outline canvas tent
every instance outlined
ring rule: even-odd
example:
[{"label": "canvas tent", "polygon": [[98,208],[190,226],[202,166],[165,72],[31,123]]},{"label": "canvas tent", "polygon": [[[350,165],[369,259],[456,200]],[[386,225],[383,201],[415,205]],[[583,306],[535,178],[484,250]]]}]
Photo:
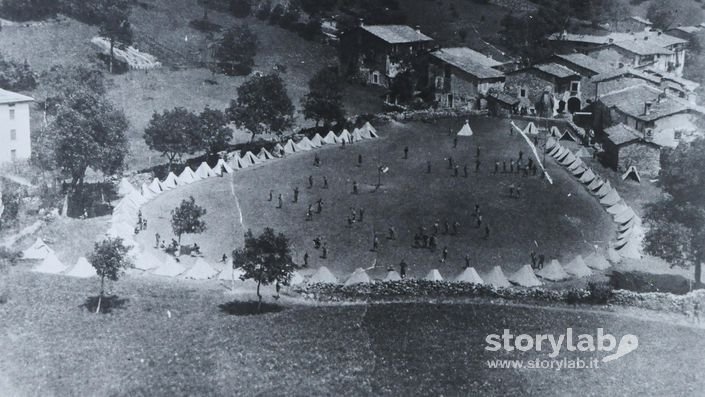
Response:
[{"label": "canvas tent", "polygon": [[54,274],[58,274],[66,270],[67,268],[57,257],[54,252],[51,252],[42,260],[41,264],[34,268],[32,271],[41,273]]},{"label": "canvas tent", "polygon": [[578,177],[583,174],[586,170],[582,165],[579,166],[574,168],[570,170],[573,176]]},{"label": "canvas tent", "polygon": [[126,179],[128,178],[122,178],[119,183],[118,188],[118,192],[119,196],[123,197],[126,196],[136,190],[132,184]]},{"label": "canvas tent", "polygon": [[622,246],[615,246],[616,251],[620,256],[624,258],[637,259],[641,259],[641,256],[638,242],[634,239],[630,239]]},{"label": "canvas tent", "polygon": [[592,157],[592,156],[588,149],[584,147],[582,147],[574,154],[578,157],[581,158]]},{"label": "canvas tent", "polygon": [[181,277],[190,279],[201,280],[210,279],[214,277],[218,274],[218,271],[209,264],[202,258],[198,258],[193,266],[183,273]]},{"label": "canvas tent", "polygon": [[559,281],[568,279],[570,276],[562,267],[558,260],[553,259],[549,264],[545,266],[537,272],[537,275],[542,278],[551,281]]},{"label": "canvas tent", "polygon": [[277,143],[273,148],[271,153],[276,157],[281,157],[285,154],[283,146],[279,143]]},{"label": "canvas tent", "polygon": [[141,270],[147,271],[156,268],[161,264],[160,260],[151,253],[147,251],[136,255],[133,262],[135,268]]},{"label": "canvas tent", "polygon": [[629,207],[626,208],[628,209],[623,210],[621,213],[614,215],[614,220],[615,222],[620,224],[624,224],[630,221],[635,218],[636,218],[636,215],[633,210]]},{"label": "canvas tent", "polygon": [[351,143],[352,141],[352,137],[350,133],[347,129],[343,129],[343,131],[337,136],[339,142]]},{"label": "canvas tent", "polygon": [[213,170],[216,175],[220,176],[224,173],[231,173],[234,171],[222,158],[220,159],[219,159]]},{"label": "canvas tent", "polygon": [[556,138],[560,139],[562,136],[562,135],[559,129],[555,125],[550,127],[550,137],[552,138]]},{"label": "canvas tent", "polygon": [[49,255],[55,252],[48,246],[47,246],[41,238],[37,238],[32,245],[22,252],[22,258],[25,259],[36,260],[45,259]]},{"label": "canvas tent", "polygon": [[327,144],[335,144],[340,143],[340,142],[337,137],[333,132],[334,131],[329,131],[327,135],[323,138],[323,142],[324,142]]},{"label": "canvas tent", "polygon": [[510,276],[508,280],[512,283],[520,286],[527,287],[534,287],[542,285],[541,281],[538,280],[535,275],[533,270],[530,265],[524,265],[518,270]]},{"label": "canvas tent", "polygon": [[177,179],[176,175],[172,172],[169,172],[166,179],[161,183],[162,190],[171,189],[173,189],[177,187]]},{"label": "canvas tent", "polygon": [[583,259],[581,255],[577,255],[572,261],[565,265],[564,270],[568,273],[574,276],[579,278],[588,276],[592,275],[592,271],[590,269],[586,264]]},{"label": "canvas tent", "polygon": [[400,281],[402,280],[400,275],[398,272],[394,270],[389,270],[391,271],[388,271],[383,281]]},{"label": "canvas tent", "polygon": [[586,167],[581,159],[576,157],[576,160],[569,164],[567,168],[572,172],[581,167],[584,169]]},{"label": "canvas tent", "polygon": [[604,270],[610,267],[609,263],[605,257],[596,253],[592,253],[587,256],[584,260],[587,266],[593,269],[598,270]]},{"label": "canvas tent", "polygon": [[152,274],[160,276],[174,277],[185,272],[186,268],[181,264],[175,260],[172,256],[167,256],[167,259],[151,272]]},{"label": "canvas tent", "polygon": [[526,127],[524,131],[525,134],[536,135],[539,133],[538,129],[534,123],[530,121]]},{"label": "canvas tent", "polygon": [[142,195],[146,201],[152,200],[152,199],[156,197],[156,195],[150,188],[146,183],[143,183],[141,187],[141,191]]},{"label": "canvas tent", "polygon": [[97,274],[95,269],[88,261],[85,257],[81,257],[73,267],[64,274],[72,277],[82,278],[97,277]]},{"label": "canvas tent", "polygon": [[613,215],[616,215],[628,209],[628,207],[624,202],[623,200],[619,200],[621,201],[607,208],[606,209],[607,212]]},{"label": "canvas tent", "polygon": [[299,142],[295,144],[296,146],[296,150],[299,151],[309,151],[313,149],[314,148],[312,145],[310,140],[306,137],[302,138]]},{"label": "canvas tent", "polygon": [[271,160],[275,158],[270,152],[265,149],[267,148],[262,147],[259,152],[257,156],[260,161],[264,161]]},{"label": "canvas tent", "polygon": [[315,147],[320,147],[326,143],[324,141],[320,134],[317,133],[311,140],[311,144]]},{"label": "canvas tent", "polygon": [[604,197],[613,190],[609,182],[605,182],[594,194],[598,197],[600,198]]},{"label": "canvas tent", "polygon": [[149,186],[149,190],[154,194],[157,195],[161,193],[162,191],[158,178],[154,178]]},{"label": "canvas tent", "polygon": [[356,284],[366,283],[370,283],[370,279],[365,270],[361,268],[357,268],[344,283],[344,286],[348,286]]},{"label": "canvas tent", "polygon": [[378,138],[378,135],[376,129],[371,125],[369,121],[365,123],[361,129],[361,133],[363,137],[368,138],[368,134],[370,138]]},{"label": "canvas tent", "polygon": [[600,178],[596,176],[594,180],[587,185],[588,189],[592,191],[597,191],[604,185],[604,181]]},{"label": "canvas tent", "polygon": [[259,158],[252,153],[251,151],[247,151],[242,157],[243,160],[247,162],[251,165],[259,164],[261,162]]},{"label": "canvas tent", "polygon": [[607,259],[610,263],[615,264],[621,262],[622,258],[613,247],[609,247],[607,251]]},{"label": "canvas tent", "polygon": [[579,181],[584,184],[588,184],[592,182],[596,177],[596,176],[592,170],[588,168],[583,174],[580,178]]},{"label": "canvas tent", "polygon": [[294,286],[299,285],[304,283],[305,281],[304,277],[297,271],[293,271],[289,282],[289,286]]},{"label": "canvas tent", "polygon": [[190,184],[200,179],[197,176],[189,166],[186,166],[177,179],[179,185],[185,185]]},{"label": "canvas tent", "polygon": [[364,139],[361,134],[358,128],[355,128],[351,134],[351,135],[353,142],[358,142],[363,140]]},{"label": "canvas tent", "polygon": [[242,169],[246,168],[250,166],[250,163],[242,158],[237,154],[234,154],[229,163],[230,163],[231,168],[235,170],[238,169]]},{"label": "canvas tent", "polygon": [[550,151],[555,148],[558,142],[553,137],[549,137],[546,141],[545,146],[545,148],[547,152]]},{"label": "canvas tent", "polygon": [[636,167],[634,166],[630,166],[626,172],[622,175],[622,180],[627,180],[625,179],[629,178],[640,183],[641,182],[641,178],[639,173]]},{"label": "canvas tent", "polygon": [[561,145],[556,144],[552,149],[548,151],[548,154],[553,157],[555,158],[557,155],[563,148]]},{"label": "canvas tent", "polygon": [[555,158],[553,159],[559,160],[561,159],[569,153],[569,150],[561,146],[558,146],[558,150],[553,153],[552,156]]},{"label": "canvas tent", "polygon": [[433,269],[425,276],[424,280],[431,281],[443,281],[443,278],[438,270],[439,269]]},{"label": "canvas tent", "polygon": [[618,203],[621,199],[619,195],[616,190],[617,189],[611,189],[606,195],[601,198],[600,203],[605,206],[612,206]]},{"label": "canvas tent", "polygon": [[467,267],[455,278],[455,282],[462,282],[478,284],[483,284],[485,283],[473,267]]},{"label": "canvas tent", "polygon": [[512,286],[508,280],[505,275],[500,266],[494,266],[491,271],[481,276],[485,283],[492,285],[499,288],[506,288]]},{"label": "canvas tent", "polygon": [[577,160],[577,159],[573,154],[572,152],[568,151],[567,155],[561,160],[560,159],[560,163],[564,166],[567,166],[571,164]]},{"label": "canvas tent", "polygon": [[295,153],[297,151],[294,142],[290,139],[284,144],[283,149],[284,153],[289,154]]},{"label": "canvas tent", "polygon": [[338,282],[337,278],[333,275],[327,267],[321,266],[311,277],[308,282],[312,284],[315,283],[320,283],[337,284]]},{"label": "canvas tent", "polygon": [[206,162],[204,160],[204,163],[203,161],[195,172],[197,176],[201,179],[205,179],[211,177],[217,176]]},{"label": "canvas tent", "polygon": [[580,140],[576,134],[570,129],[566,129],[561,137],[561,139],[570,139],[574,141],[575,142],[580,143]]},{"label": "canvas tent", "polygon": [[459,131],[458,130],[457,136],[462,137],[469,137],[473,135],[473,132],[469,125],[469,121],[466,120],[464,124]]},{"label": "canvas tent", "polygon": [[136,190],[126,196],[124,200],[135,203],[138,207],[146,203],[147,201],[143,196],[138,190]]}]

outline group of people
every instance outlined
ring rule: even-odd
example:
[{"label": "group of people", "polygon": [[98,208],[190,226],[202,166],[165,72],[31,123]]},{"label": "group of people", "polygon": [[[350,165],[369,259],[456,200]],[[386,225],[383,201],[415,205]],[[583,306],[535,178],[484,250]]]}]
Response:
[{"label": "group of people", "polygon": [[140,233],[142,231],[147,229],[147,219],[143,217],[141,210],[138,210],[138,216],[137,225],[135,226],[134,233],[136,235]]}]

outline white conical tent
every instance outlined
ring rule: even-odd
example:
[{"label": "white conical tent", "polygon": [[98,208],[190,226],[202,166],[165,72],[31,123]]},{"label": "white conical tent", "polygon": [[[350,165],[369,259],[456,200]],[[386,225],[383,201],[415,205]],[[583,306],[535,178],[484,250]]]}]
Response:
[{"label": "white conical tent", "polygon": [[247,151],[242,157],[244,160],[248,162],[252,165],[258,164],[262,161],[259,158],[250,151]]},{"label": "white conical tent", "polygon": [[558,143],[556,139],[552,137],[548,137],[546,141],[545,148],[546,151],[548,152],[555,148]]},{"label": "white conical tent", "polygon": [[223,174],[224,173],[230,173],[234,172],[233,168],[228,165],[225,161],[224,159],[220,158],[217,163],[213,169],[214,173],[219,176]]},{"label": "white conical tent", "polygon": [[613,215],[616,215],[621,213],[628,209],[628,207],[624,201],[620,200],[619,202],[607,208],[606,209],[607,212]]},{"label": "white conical tent", "polygon": [[443,278],[438,270],[439,269],[432,269],[424,278],[424,280],[431,281],[443,281]]},{"label": "white conical tent", "polygon": [[146,183],[143,183],[141,187],[141,191],[142,195],[145,199],[147,201],[151,200],[156,197],[156,195],[150,188]]},{"label": "white conical tent", "polygon": [[559,129],[554,125],[555,126],[551,126],[550,131],[550,137],[552,138],[556,138],[560,139],[562,136],[562,135]]},{"label": "white conical tent", "polygon": [[343,131],[337,136],[339,142],[351,143],[352,141],[352,137],[350,133],[347,129],[343,129]]},{"label": "white conical tent", "polygon": [[348,286],[357,284],[368,283],[371,281],[365,270],[361,268],[357,268],[345,282],[343,286]]},{"label": "white conical tent", "polygon": [[592,157],[592,156],[587,148],[583,147],[582,147],[574,154],[578,157],[581,158]]},{"label": "white conical tent", "polygon": [[576,178],[578,178],[587,170],[582,166],[580,166],[576,168],[570,171]]},{"label": "white conical tent", "polygon": [[568,151],[567,155],[561,160],[560,159],[560,163],[564,166],[567,166],[571,164],[577,160],[577,159],[573,154],[572,152]]},{"label": "white conical tent", "polygon": [[640,247],[638,241],[632,238],[627,241],[623,246],[619,247],[615,247],[616,251],[620,256],[624,258],[637,259],[641,259]]},{"label": "white conical tent", "polygon": [[217,176],[208,164],[204,160],[199,166],[195,173],[200,179],[204,179]]},{"label": "white conical tent", "polygon": [[576,160],[571,163],[567,166],[568,170],[573,171],[581,167],[585,168],[584,162],[579,158],[576,157]]},{"label": "white conical tent", "polygon": [[302,139],[297,143],[295,145],[297,151],[309,151],[313,149],[314,148],[312,145],[310,140],[306,137]]},{"label": "white conical tent", "polygon": [[271,152],[275,157],[281,157],[285,154],[283,146],[279,143],[276,143]]},{"label": "white conical tent", "polygon": [[351,135],[353,142],[358,142],[363,140],[364,139],[360,132],[361,131],[357,128],[355,128],[351,134]]},{"label": "white conical tent", "polygon": [[237,154],[234,154],[230,160],[229,165],[232,169],[237,170],[249,167],[251,164],[247,161],[242,158]]},{"label": "white conical tent", "polygon": [[391,271],[388,271],[383,281],[401,281],[402,279],[400,275],[397,271],[393,270],[389,270]]},{"label": "white conical tent", "polygon": [[593,269],[598,270],[604,270],[610,267],[609,263],[605,257],[597,253],[592,253],[587,256],[584,260],[587,266]]},{"label": "white conical tent", "polygon": [[584,184],[588,184],[592,182],[596,177],[596,176],[592,170],[588,168],[583,174],[580,178],[579,181]]},{"label": "white conical tent", "polygon": [[306,281],[304,277],[297,271],[293,271],[291,275],[291,277],[289,281],[289,286],[294,286],[302,284]]},{"label": "white conical tent", "polygon": [[148,251],[147,251],[137,254],[133,262],[134,268],[145,271],[157,268],[162,262],[158,258]]},{"label": "white conical tent", "polygon": [[327,135],[323,138],[323,142],[327,144],[335,144],[340,143],[340,142],[337,137],[333,132],[334,131],[329,131]]},{"label": "white conical tent", "polygon": [[470,126],[469,127],[469,122],[466,120],[464,124],[458,132],[456,136],[460,136],[469,137],[473,135],[473,132]]},{"label": "white conical tent", "polygon": [[45,257],[39,265],[31,271],[42,273],[54,274],[58,274],[66,270],[67,266],[62,263],[53,251]]},{"label": "white conical tent", "polygon": [[154,194],[157,195],[161,193],[162,191],[158,178],[154,178],[149,186],[149,190]]},{"label": "white conical tent", "polygon": [[48,246],[47,246],[41,238],[37,238],[32,245],[22,252],[22,258],[25,259],[36,260],[45,259],[49,254],[53,254],[55,252]]},{"label": "white conical tent", "polygon": [[139,206],[140,206],[146,203],[147,201],[144,196],[143,196],[139,190],[136,190],[126,196],[124,200],[130,200],[128,201],[133,202]]},{"label": "white conical tent", "polygon": [[321,266],[311,277],[308,282],[312,284],[315,283],[320,283],[337,284],[338,282],[337,278],[333,275],[327,267]]},{"label": "white conical tent", "polygon": [[607,259],[610,263],[615,264],[617,264],[621,262],[622,258],[613,247],[609,247],[607,251]]},{"label": "white conical tent", "polygon": [[185,278],[199,280],[203,280],[210,279],[218,275],[218,271],[209,264],[202,258],[198,258],[193,266],[181,275],[182,278]]},{"label": "white conical tent", "polygon": [[167,256],[166,260],[162,263],[155,269],[151,273],[155,275],[171,277],[174,277],[185,272],[186,268],[182,264],[178,262],[171,256]]},{"label": "white conical tent", "polygon": [[185,185],[190,184],[200,179],[193,171],[189,166],[186,166],[179,176],[178,175],[177,181],[179,185]]},{"label": "white conical tent", "polygon": [[568,279],[570,276],[563,268],[559,262],[555,259],[536,273],[541,278],[551,281],[559,281]]},{"label": "white conical tent", "polygon": [[621,213],[614,215],[614,220],[615,222],[620,224],[624,224],[630,221],[636,217],[636,215],[634,211],[630,207],[626,207],[628,208],[624,210]]},{"label": "white conical tent", "polygon": [[554,157],[564,148],[559,144],[555,144],[548,152],[549,155],[553,157]]},{"label": "white conical tent", "polygon": [[561,138],[562,139],[570,139],[574,141],[575,142],[580,143],[580,140],[576,134],[570,129],[566,129],[564,133]]},{"label": "white conical tent", "polygon": [[325,144],[320,134],[316,133],[312,139],[311,140],[311,144],[315,147],[320,147]]},{"label": "white conical tent", "polygon": [[600,203],[604,206],[612,206],[618,203],[621,199],[621,198],[617,192],[616,189],[612,189],[604,196],[600,199]]},{"label": "white conical tent", "polygon": [[284,144],[283,149],[284,153],[289,154],[295,153],[297,151],[294,142],[290,139]]},{"label": "white conical tent", "polygon": [[98,277],[95,269],[88,261],[85,257],[81,257],[73,267],[64,274],[68,276],[80,278]]},{"label": "white conical tent", "polygon": [[454,282],[461,282],[479,284],[483,284],[485,283],[473,267],[467,267],[455,278]]},{"label": "white conical tent", "polygon": [[629,178],[640,183],[641,182],[641,178],[639,173],[636,167],[634,166],[630,166],[626,172],[622,175],[622,180],[627,180],[625,179]]},{"label": "white conical tent", "polygon": [[584,277],[592,275],[592,271],[586,264],[583,259],[581,255],[577,255],[574,259],[564,266],[564,270],[568,273],[576,277]]},{"label": "white conical tent", "polygon": [[557,160],[562,158],[566,155],[567,155],[569,151],[565,148],[557,145],[558,150],[557,150],[550,155],[555,158]]},{"label": "white conical tent", "polygon": [[376,129],[371,125],[369,121],[365,123],[361,129],[361,133],[366,139],[368,134],[371,138],[378,138],[378,135]]},{"label": "white conical tent", "polygon": [[604,197],[613,190],[610,183],[609,182],[605,182],[594,194],[598,197],[602,198],[603,197]]},{"label": "white conical tent", "polygon": [[129,182],[127,178],[121,178],[121,179],[118,186],[118,194],[122,197],[126,196],[136,190],[133,185]]},{"label": "white conical tent", "polygon": [[524,133],[532,135],[536,135],[539,133],[538,129],[534,123],[533,122],[529,122],[526,128],[525,127]]},{"label": "white conical tent", "polygon": [[270,152],[265,149],[267,148],[262,147],[259,152],[257,156],[258,157],[260,161],[265,161],[270,160],[275,158]]},{"label": "white conical tent", "polygon": [[588,189],[592,191],[596,191],[600,189],[604,184],[605,182],[600,178],[596,176],[596,177],[593,181],[588,184]]},{"label": "white conical tent", "polygon": [[518,270],[510,276],[508,280],[512,283],[520,286],[527,287],[534,287],[542,285],[541,281],[538,280],[533,270],[530,265],[524,265]]},{"label": "white conical tent", "polygon": [[482,275],[481,277],[485,282],[487,284],[500,288],[506,288],[512,286],[508,280],[505,275],[500,266],[494,266],[491,271]]},{"label": "white conical tent", "polygon": [[164,191],[165,186],[168,189],[173,189],[177,187],[177,179],[176,175],[172,172],[169,172],[169,173],[166,178],[162,183],[161,185]]}]

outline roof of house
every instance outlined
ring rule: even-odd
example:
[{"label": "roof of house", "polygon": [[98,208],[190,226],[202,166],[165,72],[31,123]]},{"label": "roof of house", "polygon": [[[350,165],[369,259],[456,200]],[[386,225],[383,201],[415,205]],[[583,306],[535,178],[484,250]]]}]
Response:
[{"label": "roof of house", "polygon": [[666,34],[659,31],[644,31],[640,32],[624,33],[616,32],[601,36],[597,35],[565,33],[555,33],[548,37],[551,40],[561,40],[577,42],[588,44],[602,45],[614,42],[636,42],[643,41],[661,47],[667,47],[679,44],[687,44],[688,40]]},{"label": "roof of house", "polygon": [[361,28],[389,43],[395,44],[419,42],[432,41],[432,38],[406,25],[362,25]]},{"label": "roof of house", "polygon": [[558,54],[555,56],[577,66],[591,71],[597,74],[609,72],[609,71],[613,70],[612,66],[596,59],[580,53],[574,53],[570,54],[560,55]]},{"label": "roof of house", "polygon": [[35,100],[28,96],[9,91],[0,88],[0,104],[16,103],[25,102],[30,102]]},{"label": "roof of house", "polygon": [[[692,110],[700,111],[702,110],[681,99],[670,95],[664,95],[661,90],[643,84],[630,87],[604,95],[599,100],[608,107],[614,107],[626,114],[634,118],[645,121],[651,121],[682,112]],[[645,114],[644,109],[646,102],[651,102],[651,106],[649,114]]]},{"label": "roof of house", "polygon": [[648,25],[652,25],[653,23],[649,20],[645,18],[638,16],[630,16],[629,19]]},{"label": "roof of house", "polygon": [[610,41],[608,36],[601,36],[585,34],[578,34],[563,32],[564,33],[555,33],[549,36],[549,40],[558,40],[578,42],[590,44],[606,44]]},{"label": "roof of house", "polygon": [[661,46],[646,40],[635,39],[630,40],[616,41],[608,45],[623,49],[637,55],[645,56],[646,55],[672,55],[673,52]]},{"label": "roof of house", "polygon": [[569,68],[554,62],[549,63],[534,65],[534,68],[551,75],[560,78],[566,78],[574,76],[579,76],[579,74],[573,70]]},{"label": "roof of house", "polygon": [[661,79],[674,82],[681,86],[687,90],[692,91],[698,88],[700,84],[694,81],[683,78],[670,73],[662,72],[649,68],[644,70],[645,72]]},{"label": "roof of house", "polygon": [[692,34],[699,32],[703,28],[699,26],[680,26],[669,29],[668,30],[668,31],[677,30],[675,31],[680,31],[685,33]]},{"label": "roof of house", "polygon": [[502,64],[491,59],[476,51],[466,48],[443,48],[431,53],[432,56],[457,68],[462,71],[482,79],[502,78],[504,74],[497,70],[491,68]]},{"label": "roof of house", "polygon": [[608,139],[616,145],[620,145],[629,142],[642,139],[642,135],[637,130],[622,123],[606,128],[604,131]]},{"label": "roof of house", "polygon": [[597,75],[591,78],[592,82],[600,82],[605,81],[624,76],[631,76],[643,79],[652,83],[656,84],[660,84],[660,78],[652,75],[648,74],[641,70],[628,67],[622,67],[603,73]]},{"label": "roof of house", "polygon": [[493,98],[494,98],[499,101],[512,106],[520,103],[520,100],[516,97],[510,94],[503,92],[492,92],[488,95]]}]

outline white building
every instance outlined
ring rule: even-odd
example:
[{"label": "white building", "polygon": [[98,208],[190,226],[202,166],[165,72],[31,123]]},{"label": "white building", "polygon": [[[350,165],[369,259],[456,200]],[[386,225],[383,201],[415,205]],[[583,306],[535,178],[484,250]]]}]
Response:
[{"label": "white building", "polygon": [[16,93],[0,89],[0,164],[11,162],[19,160],[29,159],[31,154],[30,117],[30,103],[35,100],[30,97]]}]

